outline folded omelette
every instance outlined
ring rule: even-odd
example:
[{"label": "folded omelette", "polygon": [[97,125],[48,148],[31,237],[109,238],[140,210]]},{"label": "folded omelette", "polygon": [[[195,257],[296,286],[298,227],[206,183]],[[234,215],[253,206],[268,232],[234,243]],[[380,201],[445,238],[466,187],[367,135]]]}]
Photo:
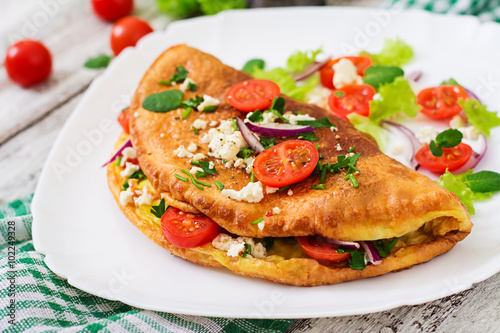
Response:
[{"label": "folded omelette", "polygon": [[[328,119],[332,125],[314,128],[315,145],[320,155],[322,165],[333,164],[356,154],[355,175],[356,187],[347,177],[351,169],[344,168],[335,173],[315,172],[303,180],[280,189],[261,184],[252,172],[255,155],[230,159],[227,148],[214,141],[235,144],[222,135],[239,135],[234,119],[245,120],[249,114],[235,109],[226,99],[227,91],[237,83],[251,79],[249,75],[224,64],[213,56],[185,45],[177,45],[166,50],[146,72],[135,93],[128,111],[130,115],[130,134],[123,132],[116,145],[116,151],[130,140],[129,145],[107,169],[109,187],[117,203],[127,218],[149,238],[175,255],[201,265],[225,267],[236,273],[282,283],[303,286],[331,284],[379,275],[408,268],[427,261],[450,250],[470,233],[472,225],[468,212],[457,196],[443,188],[427,177],[405,166],[382,153],[373,139],[357,130],[348,122],[317,106],[300,102],[282,95],[285,102],[285,116],[306,119]],[[156,212],[169,206],[196,216],[206,216],[220,226],[220,233],[212,240],[195,247],[172,246],[162,231],[162,217]],[[341,248],[345,244],[352,257],[338,262],[311,258],[298,242],[306,236],[315,237]],[[182,91],[182,101],[212,102],[210,108],[184,106],[161,112],[152,111],[145,103],[147,97],[170,90]],[[392,244],[378,261],[370,258],[366,244],[381,244],[385,242]],[[363,267],[353,267],[353,243],[358,254],[365,253]],[[273,138],[275,145],[288,140],[304,139],[298,136]],[[179,82],[171,80],[180,74],[181,68],[188,76]],[[203,173],[199,162],[205,162],[205,167],[217,172]],[[197,89],[187,89],[189,82],[194,83]],[[316,186],[321,180],[323,185],[320,190]]]}]

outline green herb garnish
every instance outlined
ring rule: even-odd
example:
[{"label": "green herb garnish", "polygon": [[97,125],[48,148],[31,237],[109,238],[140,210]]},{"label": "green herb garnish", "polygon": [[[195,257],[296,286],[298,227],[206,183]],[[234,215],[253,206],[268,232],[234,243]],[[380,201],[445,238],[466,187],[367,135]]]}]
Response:
[{"label": "green herb garnish", "polygon": [[301,133],[298,137],[298,139],[302,140],[313,141],[317,141],[321,139],[317,137],[316,137],[314,133],[315,132],[303,132],[305,133]]},{"label": "green herb garnish", "polygon": [[84,67],[91,69],[100,69],[105,68],[108,66],[112,59],[112,57],[108,55],[102,54],[90,59],[89,59],[84,63]]},{"label": "green herb garnish", "polygon": [[263,146],[266,150],[267,149],[275,145],[276,138],[272,137],[274,138],[265,137],[261,137],[260,142]]},{"label": "green herb garnish", "polygon": [[324,190],[326,189],[324,184],[319,184],[315,185],[313,185],[312,184],[311,189],[319,189]]},{"label": "green herb garnish", "polygon": [[219,181],[214,181],[214,183],[219,190],[222,191],[224,189],[224,185]]},{"label": "green herb garnish", "polygon": [[265,61],[261,59],[252,59],[248,61],[247,61],[245,65],[243,66],[242,71],[243,71],[251,75],[253,74],[256,68],[263,70],[265,66]]},{"label": "green herb garnish", "polygon": [[449,129],[442,132],[437,135],[436,140],[432,140],[429,145],[430,150],[434,156],[441,157],[443,154],[443,148],[451,148],[456,146],[460,144],[464,135],[459,130],[455,129]]},{"label": "green herb garnish", "polygon": [[193,161],[195,160],[191,161],[191,164],[199,166],[203,169],[204,172],[210,175],[214,175],[218,173],[217,172],[215,168],[216,167],[210,168],[210,162],[206,161]]},{"label": "green herb garnish", "polygon": [[144,174],[142,170],[138,169],[140,170],[135,171],[130,177],[128,177],[123,186],[123,189],[124,191],[128,189],[129,187],[128,181],[131,179],[137,179],[139,184],[140,181],[147,179],[146,175]]},{"label": "green herb garnish", "polygon": [[184,120],[189,116],[193,109],[194,108],[189,107],[187,108],[186,108],[184,112],[181,114],[181,118]]},{"label": "green herb garnish", "polygon": [[253,225],[255,225],[263,221],[263,218],[260,218],[256,220],[251,223]]},{"label": "green herb garnish", "polygon": [[194,83],[190,81],[189,81],[187,85],[187,87],[190,91],[195,92],[197,89],[197,85]]},{"label": "green herb garnish", "polygon": [[196,108],[203,102],[203,98],[200,96],[196,95],[195,97],[190,99],[186,101],[182,101],[181,104],[181,105],[183,108],[187,108],[191,107],[192,108]]},{"label": "green herb garnish", "polygon": [[185,182],[189,182],[189,179],[178,174],[174,174],[175,177]]},{"label": "green herb garnish", "polygon": [[183,92],[179,90],[174,89],[158,93],[152,94],[146,97],[143,102],[142,105],[144,109],[155,112],[166,112],[171,111],[180,107],[182,103]]},{"label": "green herb garnish", "polygon": [[264,120],[264,119],[262,111],[258,110],[254,111],[246,118],[250,121],[253,122],[263,122]]},{"label": "green herb garnish", "polygon": [[404,76],[404,71],[400,67],[394,66],[369,66],[365,71],[365,75],[363,78],[363,82],[372,86],[377,90],[380,85],[390,83],[394,81],[396,77]]},{"label": "green herb garnish", "polygon": [[245,258],[246,258],[247,255],[251,255],[251,245],[246,243],[244,244],[245,248],[244,252],[242,253],[242,257]]},{"label": "green herb garnish", "polygon": [[161,219],[165,212],[165,211],[170,207],[165,205],[165,201],[163,197],[158,205],[156,206],[152,206],[150,212],[158,218],[160,218]]},{"label": "green herb garnish", "polygon": [[161,84],[168,85],[172,85],[183,82],[187,77],[188,76],[188,72],[183,66],[180,66],[176,67],[176,73],[172,75],[170,79],[168,81],[160,80],[159,83]]},{"label": "green herb garnish", "polygon": [[297,121],[297,125],[310,126],[314,128],[324,128],[324,127],[328,128],[332,127],[336,127],[336,125],[332,124],[328,118],[326,117],[323,118],[315,120],[299,120]]}]

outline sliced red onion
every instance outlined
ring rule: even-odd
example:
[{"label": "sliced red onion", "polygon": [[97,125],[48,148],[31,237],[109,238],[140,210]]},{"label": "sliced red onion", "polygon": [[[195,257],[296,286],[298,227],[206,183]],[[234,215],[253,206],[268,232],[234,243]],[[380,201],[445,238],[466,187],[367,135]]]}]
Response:
[{"label": "sliced red onion", "polygon": [[412,81],[418,82],[422,76],[422,71],[414,71],[410,73],[407,78]]},{"label": "sliced red onion", "polygon": [[246,125],[242,120],[237,117],[236,118],[236,122],[239,129],[244,139],[250,148],[260,153],[265,150],[265,149],[256,136]]},{"label": "sliced red onion", "polygon": [[328,243],[333,246],[338,247],[344,247],[354,249],[359,249],[360,247],[360,245],[356,242],[350,242],[338,240],[334,239],[326,238],[327,243]]},{"label": "sliced red onion", "polygon": [[365,251],[365,256],[367,257],[368,261],[375,265],[381,264],[382,260],[377,249],[374,244],[370,241],[359,241],[360,245],[362,246]]},{"label": "sliced red onion", "polygon": [[305,126],[288,124],[284,123],[274,123],[258,124],[251,122],[247,122],[246,124],[249,129],[254,132],[266,137],[279,137],[292,136],[307,132],[311,132],[314,131],[314,128],[310,126]]},{"label": "sliced red onion", "polygon": [[481,134],[480,136],[483,142],[482,148],[484,148],[479,152],[475,152],[474,150],[469,160],[463,166],[458,169],[453,171],[452,173],[455,174],[460,174],[465,172],[473,168],[479,163],[486,153],[487,149],[487,141],[485,136]]},{"label": "sliced red onion", "polygon": [[113,156],[109,161],[105,163],[102,167],[104,167],[113,162],[118,156],[122,156],[122,153],[124,149],[128,147],[132,147],[132,144],[130,139],[128,140],[127,140]]},{"label": "sliced red onion", "polygon": [[382,120],[381,124],[385,124],[394,128],[398,130],[404,134],[406,136],[407,136],[411,144],[413,152],[412,153],[410,161],[410,164],[415,170],[418,169],[418,163],[415,159],[415,155],[417,152],[423,145],[418,139],[413,131],[412,131],[408,128],[400,124],[385,120]]},{"label": "sliced red onion", "polygon": [[470,90],[462,86],[462,88],[464,88],[464,89],[470,97],[480,102],[481,102],[479,98],[475,93]]},{"label": "sliced red onion", "polygon": [[324,67],[329,60],[329,57],[325,60],[320,62],[314,62],[306,66],[304,70],[300,72],[296,73],[293,73],[292,76],[296,82],[298,82],[307,78],[313,74],[318,71],[323,67]]}]

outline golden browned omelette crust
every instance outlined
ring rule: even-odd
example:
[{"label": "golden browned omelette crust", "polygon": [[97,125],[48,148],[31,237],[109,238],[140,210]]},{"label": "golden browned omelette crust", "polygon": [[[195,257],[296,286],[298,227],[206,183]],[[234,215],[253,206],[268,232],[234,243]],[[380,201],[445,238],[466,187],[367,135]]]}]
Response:
[{"label": "golden browned omelette crust", "polygon": [[[185,45],[178,45],[167,50],[154,62],[141,81],[131,103],[131,111],[138,116],[131,119],[131,137],[142,169],[158,192],[168,192],[174,199],[187,203],[208,216],[229,232],[242,236],[259,237],[282,237],[318,234],[325,237],[348,241],[388,239],[401,236],[425,226],[426,230],[435,236],[446,236],[435,241],[433,246],[425,245],[424,249],[439,248],[428,252],[418,249],[425,259],[411,262],[422,262],[450,249],[462,233],[469,233],[472,226],[468,212],[455,195],[443,188],[427,177],[403,165],[380,152],[374,140],[353,128],[351,124],[316,106],[302,103],[284,96],[286,100],[285,111],[299,111],[319,119],[327,116],[339,129],[335,132],[327,128],[317,128],[314,133],[319,139],[319,151],[324,157],[323,163],[335,163],[338,155],[345,155],[351,146],[355,146],[355,152],[361,154],[356,166],[361,171],[356,176],[360,187],[354,188],[349,182],[344,180],[345,172],[327,175],[325,183],[326,190],[311,190],[311,185],[319,183],[319,175],[313,175],[301,182],[291,186],[294,195],[278,192],[265,195],[260,203],[250,203],[231,199],[225,196],[214,186],[200,190],[191,184],[175,178],[174,174],[191,166],[188,159],[176,157],[173,151],[181,145],[187,146],[194,141],[200,148],[197,152],[208,154],[208,145],[199,141],[209,128],[196,135],[191,126],[195,119],[202,117],[209,122],[246,116],[226,103],[225,95],[229,87],[235,83],[250,78],[247,74],[225,65],[212,56]],[[182,120],[180,116],[184,110],[180,109],[165,113],[150,112],[142,108],[142,101],[151,94],[175,88],[159,84],[158,81],[170,78],[175,73],[176,66],[183,66],[189,71],[189,77],[196,82],[198,89],[195,93],[186,91],[184,100],[206,94],[222,101],[214,113],[193,112],[187,120]],[[231,168],[227,170],[221,160],[209,158],[214,161],[218,176],[210,176],[212,181],[219,180],[229,189],[239,190],[249,183],[251,177],[241,169]],[[408,267],[401,258],[385,260],[383,266],[366,267],[368,273],[358,272],[349,274],[365,274],[380,275],[379,270],[386,271]],[[264,217],[265,227],[261,230],[250,222]],[[266,216],[275,207],[279,207],[281,214]],[[417,256],[412,247],[410,256]],[[315,267],[319,272],[323,269],[321,265]]]},{"label": "golden browned omelette crust", "polygon": [[444,237],[439,237],[431,242],[407,246],[395,250],[378,265],[368,265],[362,270],[355,270],[340,264],[332,264],[307,258],[293,258],[287,259],[278,255],[271,255],[261,259],[254,258],[232,257],[228,256],[227,252],[217,249],[210,243],[194,248],[180,248],[172,245],[165,239],[159,223],[159,219],[155,219],[152,215],[146,214],[139,208],[133,205],[121,206],[119,198],[124,179],[119,174],[120,169],[111,163],[107,170],[109,187],[118,205],[128,219],[149,238],[175,255],[201,265],[218,267],[224,266],[234,272],[245,276],[262,278],[273,282],[301,286],[313,286],[339,283],[364,278],[378,276],[393,271],[399,271],[430,260],[434,257],[451,250],[456,243],[466,237],[468,233],[464,232],[452,232]]}]

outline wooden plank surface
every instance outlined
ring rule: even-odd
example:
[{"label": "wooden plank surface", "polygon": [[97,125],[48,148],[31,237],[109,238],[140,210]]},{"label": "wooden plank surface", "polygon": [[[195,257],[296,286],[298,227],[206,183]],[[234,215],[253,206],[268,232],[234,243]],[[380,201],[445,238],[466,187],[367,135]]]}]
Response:
[{"label": "wooden plank surface", "polygon": [[[80,100],[88,85],[101,72],[84,69],[82,65],[85,60],[100,53],[109,53],[108,36],[110,25],[94,18],[87,0],[0,0],[0,58],[4,58],[5,48],[20,37],[41,39],[54,53],[54,74],[49,81],[31,89],[22,89],[8,82],[4,69],[0,70],[0,167],[2,178],[0,185],[0,202],[6,202],[33,192],[48,153],[62,126]],[[388,311],[356,316],[297,320],[288,328],[288,332],[488,332],[500,332],[500,273],[476,285],[470,289],[452,296],[417,306],[404,306]],[[150,20],[156,29],[163,29],[170,20],[157,14],[153,6],[153,0],[137,0],[137,14]],[[329,0],[328,4],[356,5],[379,5],[381,0],[359,0],[350,2],[343,0]]]}]

